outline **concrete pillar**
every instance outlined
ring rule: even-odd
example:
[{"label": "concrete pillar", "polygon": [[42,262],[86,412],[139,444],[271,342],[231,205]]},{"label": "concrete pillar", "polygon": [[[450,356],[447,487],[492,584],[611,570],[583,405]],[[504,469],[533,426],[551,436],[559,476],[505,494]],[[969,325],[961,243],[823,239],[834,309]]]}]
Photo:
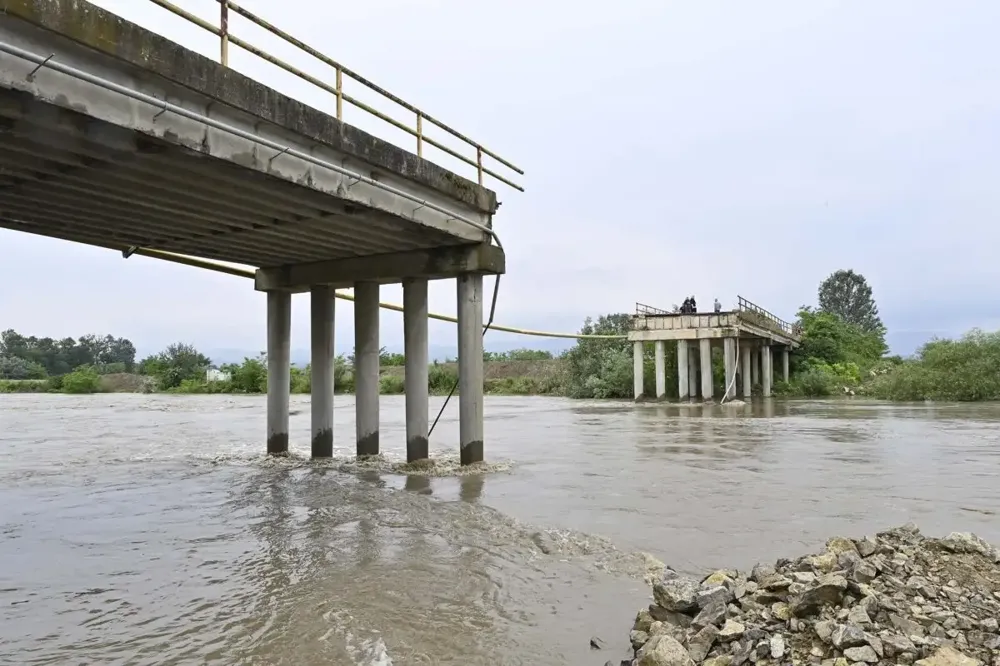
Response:
[{"label": "concrete pillar", "polygon": [[736,339],[732,337],[727,337],[723,339],[724,351],[724,357],[725,379],[724,400],[730,400],[736,397]]},{"label": "concrete pillar", "polygon": [[750,345],[746,344],[740,347],[742,370],[743,395],[746,400],[750,399],[752,395],[751,370],[751,350]]},{"label": "concrete pillar", "polygon": [[687,340],[677,340],[677,347],[678,390],[679,400],[684,400],[688,398],[689,394],[689,357],[688,352],[689,346]]},{"label": "concrete pillar", "polygon": [[333,452],[334,362],[335,299],[333,287],[325,285],[312,286],[310,293],[311,368],[311,457],[331,457]]},{"label": "concrete pillar", "polygon": [[460,420],[460,463],[464,465],[482,461],[484,457],[483,396],[484,384],[483,337],[483,275],[468,272],[457,278],[458,309],[459,402]]},{"label": "concrete pillar", "polygon": [[407,462],[429,458],[428,435],[428,415],[429,411],[428,392],[429,359],[428,348],[428,281],[424,279],[411,279],[403,281],[405,377],[405,403]]},{"label": "concrete pillar", "polygon": [[701,388],[701,397],[707,401],[712,399],[713,395],[713,381],[711,362],[711,340],[703,337],[700,341]]},{"label": "concrete pillar", "polygon": [[698,353],[696,341],[681,341],[688,346],[688,386],[690,398],[697,398],[699,393],[698,380]]},{"label": "concrete pillar", "polygon": [[380,392],[379,373],[380,369],[379,322],[379,306],[380,284],[372,282],[359,282],[354,285],[355,307],[355,377],[356,427],[356,455],[361,456],[377,455],[380,449],[379,438],[379,408]]},{"label": "concrete pillar", "polygon": [[789,349],[786,345],[782,350],[782,375],[783,381],[787,383],[789,380]]},{"label": "concrete pillar", "polygon": [[655,367],[656,395],[657,399],[661,399],[665,397],[666,391],[665,356],[665,350],[666,342],[662,340],[655,341]]},{"label": "concrete pillar", "polygon": [[760,364],[761,360],[759,347],[751,348],[752,376],[752,384],[756,386],[760,384]]},{"label": "concrete pillar", "polygon": [[771,396],[771,386],[773,377],[772,368],[772,357],[770,345],[766,343],[761,347],[761,362],[762,394],[765,398]]},{"label": "concrete pillar", "polygon": [[644,350],[644,343],[640,341],[635,341],[633,345],[633,366],[634,380],[634,398],[637,400],[642,397],[644,388],[644,365],[643,360]]},{"label": "concrete pillar", "polygon": [[288,450],[290,381],[290,339],[291,317],[291,294],[287,292],[269,291],[267,295],[267,377],[268,381],[267,404],[267,453],[272,454],[286,454]]}]

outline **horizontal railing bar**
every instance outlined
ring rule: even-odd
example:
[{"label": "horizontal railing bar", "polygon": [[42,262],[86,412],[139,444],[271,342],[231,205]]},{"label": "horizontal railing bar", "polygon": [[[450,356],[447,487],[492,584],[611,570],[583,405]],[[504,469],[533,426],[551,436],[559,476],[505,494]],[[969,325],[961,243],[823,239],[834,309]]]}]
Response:
[{"label": "horizontal railing bar", "polygon": [[[330,66],[340,70],[351,78],[415,114],[419,115],[450,134],[483,152],[520,175],[524,175],[524,171],[485,147],[407,102],[352,70],[346,67],[286,32],[274,26],[260,17],[245,9],[230,0],[215,0],[220,3],[225,2],[230,9],[264,29],[281,38]],[[162,0],[153,0],[157,2]]]},{"label": "horizontal railing bar", "polygon": [[151,2],[181,17],[218,36],[222,34],[221,28],[215,26],[209,22],[187,11],[167,0],[148,0]]},{"label": "horizontal railing bar", "polygon": [[[403,123],[377,110],[365,103],[341,91],[340,95],[343,100],[408,134],[415,137],[419,137],[422,141],[439,149],[457,159],[473,167],[479,167],[475,161],[467,157],[431,138],[421,134]],[[337,95],[336,88],[258,48],[229,32],[228,38],[231,44],[235,45],[275,65],[332,94]],[[523,192],[523,188],[487,168],[483,168],[483,172],[508,185]],[[155,2],[161,2],[166,0],[151,0]]]},{"label": "horizontal railing bar", "polygon": [[[328,92],[362,110],[417,138],[419,142],[425,142],[485,174],[523,193],[524,188],[490,169],[433,139],[359,100],[317,78],[236,36],[187,11],[168,0],[149,0],[155,4],[270,63]],[[522,176],[525,172],[495,153],[355,72],[332,59],[230,0],[215,0],[221,5],[239,14],[264,29],[281,38],[337,70],[339,76],[346,74],[354,80],[450,134]]]}]

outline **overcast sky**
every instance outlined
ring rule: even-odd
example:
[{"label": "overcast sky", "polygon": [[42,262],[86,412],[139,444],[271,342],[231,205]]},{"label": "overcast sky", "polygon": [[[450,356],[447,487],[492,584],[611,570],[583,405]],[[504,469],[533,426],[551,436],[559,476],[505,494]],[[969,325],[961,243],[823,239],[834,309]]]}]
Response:
[{"label": "overcast sky", "polygon": [[[788,319],[802,303],[815,303],[817,283],[837,268],[852,268],[868,277],[896,350],[906,354],[922,337],[959,334],[972,326],[999,328],[1000,234],[1000,3],[990,0],[839,2],[818,0],[735,2],[508,0],[371,0],[360,2],[242,0],[247,7],[523,167],[524,194],[495,185],[503,206],[493,222],[506,247],[508,273],[501,282],[497,322],[536,329],[577,330],[585,316],[633,309],[635,300],[667,308],[692,293],[706,306],[717,296],[729,308],[740,294]],[[130,337],[144,353],[183,339],[204,348],[264,349],[265,298],[245,280],[50,239],[0,230],[0,327],[53,338],[103,332]],[[101,0],[96,3],[212,57],[217,56],[216,39],[144,0]],[[316,107],[334,109],[331,97],[232,47],[232,66]],[[232,18],[233,32],[332,82],[333,72]],[[308,348],[308,299],[300,295],[293,302],[293,348]],[[454,281],[431,286],[431,310],[454,314]],[[352,306],[338,303],[337,348],[352,345]],[[401,347],[402,317],[388,312],[382,318],[383,345]],[[345,120],[388,138],[385,128],[349,108]],[[174,1],[212,20],[218,7],[213,0]],[[432,322],[432,345],[453,346],[454,328]],[[490,334],[494,344],[533,346],[535,340]],[[383,300],[401,301],[400,289],[383,287]]]}]

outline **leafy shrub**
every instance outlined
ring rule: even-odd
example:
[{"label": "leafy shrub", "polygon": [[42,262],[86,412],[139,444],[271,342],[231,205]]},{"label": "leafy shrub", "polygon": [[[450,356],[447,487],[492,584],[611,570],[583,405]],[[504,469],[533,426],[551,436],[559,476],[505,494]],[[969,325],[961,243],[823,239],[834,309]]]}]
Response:
[{"label": "leafy shrub", "polygon": [[81,366],[76,369],[62,378],[62,390],[67,393],[80,394],[95,393],[99,391],[100,383],[100,376],[96,370],[91,366]]},{"label": "leafy shrub", "polygon": [[453,366],[439,364],[435,362],[428,370],[428,387],[431,392],[438,393],[446,393],[452,390],[458,380],[458,370]]},{"label": "leafy shrub", "polygon": [[388,374],[380,376],[380,393],[385,394],[400,394],[404,393],[404,379],[398,375]]}]

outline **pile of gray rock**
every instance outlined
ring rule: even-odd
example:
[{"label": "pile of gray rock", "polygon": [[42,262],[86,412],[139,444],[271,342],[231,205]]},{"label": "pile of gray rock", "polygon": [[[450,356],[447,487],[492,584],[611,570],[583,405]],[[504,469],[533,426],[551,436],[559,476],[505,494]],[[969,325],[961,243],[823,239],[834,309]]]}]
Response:
[{"label": "pile of gray rock", "polygon": [[1000,666],[1000,551],[969,533],[954,533],[943,539],[925,538],[914,525],[908,525],[858,540],[836,537],[827,542],[825,552],[793,560],[781,559],[774,566],[756,565],[748,575],[734,570],[720,570],[699,581],[681,575],[668,568],[653,586],[654,603],[638,613],[630,638],[635,654],[630,666],[768,666],[808,664],[819,666],[894,664],[921,666]]}]

